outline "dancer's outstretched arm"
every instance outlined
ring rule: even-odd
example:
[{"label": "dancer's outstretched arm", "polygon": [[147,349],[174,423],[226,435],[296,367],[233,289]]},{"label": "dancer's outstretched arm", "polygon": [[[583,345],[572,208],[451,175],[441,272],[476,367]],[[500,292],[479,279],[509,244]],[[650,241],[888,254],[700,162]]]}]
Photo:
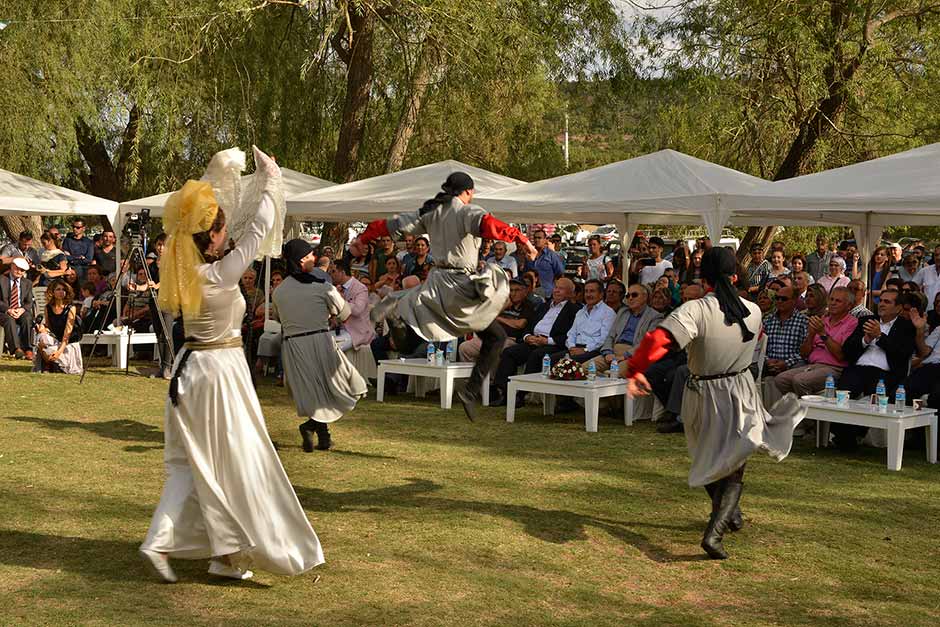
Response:
[{"label": "dancer's outstretched arm", "polygon": [[677,344],[671,333],[663,327],[659,327],[647,333],[629,361],[626,376],[628,383],[628,393],[631,397],[646,396],[651,392],[651,387],[644,374],[651,365],[664,357]]}]

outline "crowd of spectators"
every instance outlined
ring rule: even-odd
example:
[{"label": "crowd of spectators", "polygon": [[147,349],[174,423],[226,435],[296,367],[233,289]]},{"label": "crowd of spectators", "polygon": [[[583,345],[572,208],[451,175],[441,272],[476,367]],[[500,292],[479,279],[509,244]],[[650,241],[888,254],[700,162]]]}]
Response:
[{"label": "crowd of spectators", "polygon": [[[940,245],[930,252],[918,242],[877,247],[869,260],[861,258],[853,241],[831,242],[821,235],[810,252],[787,250],[783,242],[752,246],[736,277],[741,296],[756,302],[762,311],[767,342],[761,385],[766,404],[785,393],[819,394],[830,375],[855,397],[870,395],[882,380],[890,398],[903,383],[911,400],[927,394],[929,407],[940,407]],[[619,254],[596,235],[589,237],[587,251],[573,266],[560,234],[535,227],[528,234],[538,253],[533,261],[503,242],[483,241],[478,262],[499,264],[510,280],[510,295],[499,321],[508,333],[492,383],[491,400],[504,404],[509,377],[520,371],[539,372],[546,354],[554,364],[565,357],[604,376],[617,361],[621,377],[625,363],[646,332],[683,302],[704,296],[700,278],[702,253],[712,245],[708,238],[697,239],[692,250],[682,239],[669,246],[662,238],[637,235],[629,248],[626,269]],[[115,260],[116,236],[110,230],[89,238],[83,220],[76,219],[64,241],[55,226],[41,234],[38,247],[28,231],[0,251],[0,263],[5,271],[0,286],[0,316],[8,352],[19,358],[35,358],[36,336],[43,335],[43,367],[68,371],[64,360],[79,334],[119,322],[139,331],[160,330],[151,290],[159,288],[159,263],[164,237],[156,238],[145,267],[133,267],[119,286]],[[312,273],[317,280],[333,284],[350,303],[354,315],[344,323],[331,321],[338,347],[346,351],[369,350],[376,361],[397,350],[385,326],[372,324],[368,312],[383,296],[424,282],[435,263],[427,236],[406,236],[399,242],[383,236],[362,257],[320,246]],[[275,309],[265,309],[264,284],[276,289],[286,274],[276,266],[267,278],[260,264],[246,271],[240,284],[247,305],[243,331],[247,353],[259,373],[278,368],[279,336]],[[681,431],[681,396],[688,372],[683,351],[665,357],[647,376],[666,413],[660,431]],[[478,337],[459,338],[457,353],[462,361],[473,361],[481,350]],[[848,450],[859,443],[857,429],[834,429],[837,443]],[[112,294],[120,288],[124,295],[122,312],[111,306]],[[46,295],[42,312],[32,307],[37,290]],[[423,356],[426,346],[422,344],[412,356]]]}]

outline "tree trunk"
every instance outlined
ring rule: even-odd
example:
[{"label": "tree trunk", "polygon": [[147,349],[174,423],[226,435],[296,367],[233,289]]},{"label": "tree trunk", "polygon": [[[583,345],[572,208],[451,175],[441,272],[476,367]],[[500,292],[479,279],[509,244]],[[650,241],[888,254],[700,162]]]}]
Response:
[{"label": "tree trunk", "polygon": [[421,106],[433,76],[440,66],[441,58],[436,49],[436,42],[432,37],[428,36],[423,43],[421,52],[414,67],[410,92],[392,142],[388,155],[385,173],[395,172],[401,169],[407,152],[410,140],[415,132]]},{"label": "tree trunk", "polygon": [[34,237],[34,245],[38,244],[40,236],[43,230],[41,217],[34,215],[2,215],[0,218],[5,234],[11,241],[16,242],[21,232],[25,230],[31,231]]},{"label": "tree trunk", "polygon": [[[346,82],[346,92],[336,153],[334,158],[333,175],[335,183],[345,183],[355,180],[358,167],[359,153],[364,136],[367,114],[374,74],[374,62],[373,53],[376,14],[367,7],[349,4],[348,9],[348,30],[345,26],[332,38],[332,47],[347,67]],[[348,223],[325,223],[321,237],[321,244],[331,246],[339,252],[346,242]]]}]

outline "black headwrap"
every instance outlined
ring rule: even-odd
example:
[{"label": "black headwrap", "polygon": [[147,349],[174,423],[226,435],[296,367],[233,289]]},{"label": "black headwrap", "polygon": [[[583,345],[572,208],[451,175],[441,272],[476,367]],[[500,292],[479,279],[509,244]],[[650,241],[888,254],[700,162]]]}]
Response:
[{"label": "black headwrap", "polygon": [[726,324],[731,325],[737,323],[741,328],[743,340],[747,342],[754,338],[754,334],[748,328],[744,321],[750,314],[731,282],[730,277],[736,274],[737,268],[735,256],[729,249],[722,247],[713,247],[703,254],[701,269],[702,276],[713,288],[719,303],[720,309],[724,315]]},{"label": "black headwrap", "polygon": [[439,193],[433,198],[426,201],[420,210],[420,214],[424,214],[434,210],[439,206],[449,204],[452,199],[465,191],[474,189],[474,183],[472,179],[467,173],[457,171],[450,174],[441,187],[443,191]]},{"label": "black headwrap", "polygon": [[287,265],[287,270],[290,276],[302,283],[308,284],[314,282],[324,282],[313,275],[303,271],[301,264],[301,260],[313,251],[313,247],[306,241],[300,238],[296,238],[286,243],[282,246],[282,254]]}]

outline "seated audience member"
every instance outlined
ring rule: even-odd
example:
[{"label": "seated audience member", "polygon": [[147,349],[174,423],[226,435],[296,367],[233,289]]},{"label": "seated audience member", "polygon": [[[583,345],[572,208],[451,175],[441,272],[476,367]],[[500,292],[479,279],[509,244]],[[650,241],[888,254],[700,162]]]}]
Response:
[{"label": "seated audience member", "polygon": [[369,271],[368,273],[374,284],[387,272],[387,259],[395,258],[397,262],[395,241],[390,236],[386,235],[378,238],[375,243],[376,247],[371,257],[369,264]]},{"label": "seated audience member", "polygon": [[527,299],[532,306],[537,308],[545,303],[545,301],[540,294],[539,280],[538,273],[533,270],[527,270],[523,273],[522,277],[527,286],[528,292]]},{"label": "seated audience member", "polygon": [[92,311],[92,305],[94,301],[96,290],[94,283],[87,281],[81,285],[81,303],[80,315],[83,320],[88,318]]},{"label": "seated audience member", "polygon": [[599,280],[593,279],[587,281],[584,285],[584,305],[576,314],[572,325],[568,332],[565,344],[566,350],[559,351],[551,355],[552,364],[557,363],[562,357],[567,357],[579,363],[585,363],[600,355],[600,350],[609,332],[616,315],[612,309],[602,302],[603,292],[603,285]]},{"label": "seated audience member", "polygon": [[874,315],[865,305],[867,293],[865,285],[860,279],[854,279],[848,283],[847,287],[854,294],[856,305],[849,313],[858,319]]},{"label": "seated audience member", "polygon": [[379,279],[372,284],[370,291],[378,292],[382,297],[392,292],[401,290],[401,281],[403,277],[400,263],[396,257],[391,256],[385,259],[385,268],[384,272]]},{"label": "seated audience member", "polygon": [[771,291],[767,289],[763,289],[758,294],[755,301],[761,312],[763,318],[773,314],[775,305]]},{"label": "seated audience member", "polygon": [[906,282],[914,281],[917,274],[920,268],[920,263],[918,258],[914,254],[909,254],[904,257],[900,266],[897,272],[897,277]]},{"label": "seated audience member", "polygon": [[32,358],[32,345],[30,340],[33,324],[33,295],[32,282],[25,277],[30,265],[25,257],[13,257],[8,273],[0,276],[0,323],[4,326],[5,340],[9,353],[19,359]]},{"label": "seated audience member", "polygon": [[816,284],[820,285],[829,295],[835,287],[845,287],[849,282],[851,278],[845,275],[846,266],[846,262],[840,255],[834,255],[829,262],[829,272],[817,280]]},{"label": "seated audience member", "polygon": [[584,283],[579,281],[575,281],[575,291],[571,298],[571,302],[578,305],[582,305],[584,301]]},{"label": "seated audience member", "polygon": [[665,316],[671,312],[672,308],[672,295],[668,288],[660,288],[652,292],[650,299],[650,306],[655,310]]},{"label": "seated audience member", "polygon": [[804,313],[808,318],[813,316],[822,317],[827,314],[829,296],[825,289],[816,282],[807,288],[807,294],[805,300],[805,306]]},{"label": "seated audience member", "polygon": [[905,388],[908,404],[912,404],[914,399],[920,398],[924,395],[928,395],[927,406],[933,409],[940,409],[940,325],[929,331],[927,318],[915,309],[910,311],[910,318],[915,330],[915,338],[916,356],[912,363],[913,369],[910,374],[903,382]]},{"label": "seated audience member", "polygon": [[[684,427],[680,416],[684,387],[689,375],[687,364],[687,352],[683,350],[672,350],[664,357],[649,368],[646,373],[647,379],[650,383],[652,391],[665,410],[665,414],[657,425],[657,431],[661,433],[675,433],[684,431]],[[682,303],[703,298],[705,294],[704,288],[698,284],[689,284],[682,289]]]},{"label": "seated audience member", "polygon": [[615,357],[620,363],[620,372],[626,372],[626,358],[632,355],[634,348],[642,339],[663,318],[662,314],[649,306],[650,289],[645,285],[639,283],[630,286],[627,295],[627,306],[618,312],[600,349],[600,355],[592,360],[598,373],[608,372]]},{"label": "seated audience member", "polygon": [[499,241],[493,242],[493,249],[494,255],[490,261],[498,265],[507,271],[510,278],[515,278],[519,275],[517,259],[507,254],[507,246],[505,242]]},{"label": "seated audience member", "polygon": [[46,362],[57,362],[64,354],[71,360],[77,360],[79,369],[81,366],[81,353],[79,344],[82,334],[77,308],[72,304],[73,298],[70,287],[61,279],[54,279],[46,289],[46,305],[44,311],[43,323],[45,328],[55,340],[57,346]]},{"label": "seated audience member", "polygon": [[132,327],[135,332],[149,332],[151,323],[150,298],[145,270],[141,268],[136,271],[135,281],[129,285],[129,294],[124,304],[122,315],[123,324]]},{"label": "seated audience member", "polygon": [[375,337],[375,330],[369,316],[369,300],[368,289],[358,280],[350,275],[351,269],[343,259],[333,265],[331,275],[333,284],[349,305],[351,312],[350,317],[343,323],[336,327],[336,342],[339,349],[344,352],[364,346],[369,345]]},{"label": "seated audience member", "polygon": [[806,272],[796,272],[791,275],[793,280],[793,286],[796,293],[796,308],[799,312],[807,309],[805,301],[808,292],[808,288],[812,283],[811,276]]},{"label": "seated audience member", "polygon": [[[255,372],[260,375],[264,372],[269,362],[278,360],[281,354],[282,340],[282,334],[280,329],[267,330],[262,325],[262,331],[258,339],[256,355]],[[271,291],[272,295],[284,280],[284,271],[275,268],[271,273]],[[272,301],[269,308],[269,321],[279,321],[277,310]],[[259,307],[262,313],[262,321],[263,323],[264,304]]]},{"label": "seated audience member", "polygon": [[905,281],[901,286],[899,290],[901,294],[908,293],[922,293],[920,286],[916,283],[912,281]]},{"label": "seated audience member", "polygon": [[67,257],[59,247],[54,233],[47,230],[41,235],[40,239],[43,249],[41,253],[41,262],[38,268],[40,275],[40,279],[39,284],[44,286],[49,284],[52,279],[63,277],[68,267]]},{"label": "seated audience member", "polygon": [[806,259],[804,255],[798,253],[791,256],[789,263],[789,267],[791,276],[802,272],[806,271]]},{"label": "seated audience member", "polygon": [[[907,375],[909,365],[916,346],[916,331],[913,322],[900,316],[901,307],[898,301],[899,295],[893,292],[883,292],[878,304],[878,316],[870,316],[859,320],[857,327],[845,343],[844,352],[846,359],[852,364],[843,370],[838,382],[838,388],[848,390],[853,398],[874,394],[879,380],[884,380],[889,402],[893,402],[895,390]],[[868,428],[850,425],[832,424],[831,431],[837,446],[844,450],[852,450],[858,446],[857,438],[864,435]]]},{"label": "seated audience member", "polygon": [[60,348],[60,343],[50,332],[43,322],[43,317],[41,314],[37,319],[35,325],[35,334],[36,353],[33,358],[33,372],[55,372],[67,374],[81,374],[83,370],[82,355],[79,344],[71,343]]},{"label": "seated audience member", "polygon": [[914,279],[921,287],[927,298],[930,310],[933,310],[933,304],[940,293],[940,245],[936,245],[933,252],[932,264],[929,263],[920,269]]},{"label": "seated audience member", "polygon": [[790,269],[785,266],[785,256],[783,251],[779,250],[775,250],[771,252],[770,259],[770,267],[765,278],[765,282],[778,277],[786,276],[790,274]]},{"label": "seated audience member", "polygon": [[98,296],[108,288],[108,282],[101,274],[100,268],[97,266],[89,266],[86,270],[86,280],[94,284],[95,288],[95,296]]},{"label": "seated audience member", "polygon": [[609,281],[605,290],[604,302],[616,312],[619,312],[624,306],[624,300],[627,290],[623,283],[613,279]]},{"label": "seated audience member", "polygon": [[416,276],[421,282],[425,281],[430,270],[434,264],[430,251],[429,241],[425,236],[419,236],[415,240],[412,257],[408,258],[403,272],[407,276]]},{"label": "seated audience member", "polygon": [[892,277],[886,282],[885,286],[884,291],[889,291],[900,292],[904,282],[900,279],[896,277]]},{"label": "seated audience member", "polygon": [[580,307],[569,301],[574,291],[574,282],[563,276],[555,282],[551,300],[536,308],[535,315],[521,341],[503,351],[493,379],[493,386],[497,389],[501,403],[505,403],[505,395],[509,377],[515,375],[520,366],[525,366],[524,373],[536,373],[541,371],[543,357],[564,350],[568,334]]},{"label": "seated audience member", "polygon": [[[535,310],[526,298],[527,292],[527,285],[519,279],[513,279],[510,283],[510,296],[504,309],[496,319],[506,331],[507,337],[504,344],[504,348],[511,346],[521,341],[522,337],[535,315]],[[463,362],[472,362],[477,360],[483,342],[475,334],[472,339],[462,342],[458,348],[459,359]]]},{"label": "seated audience member", "polygon": [[764,319],[764,331],[767,336],[766,364],[763,371],[765,376],[773,376],[805,363],[799,349],[805,340],[808,328],[808,319],[800,312],[795,310],[796,301],[795,290],[791,287],[785,287],[777,291],[775,298],[776,307],[774,312]]},{"label": "seated audience member", "polygon": [[19,233],[16,243],[12,242],[0,249],[0,265],[5,267],[10,265],[13,259],[19,257],[25,258],[30,269],[38,268],[41,262],[40,255],[33,246],[33,233],[27,229]]},{"label": "seated audience member", "polygon": [[330,272],[332,264],[332,258],[328,256],[325,255],[318,257],[316,265],[310,272],[318,281],[332,285],[332,278]]},{"label": "seated audience member", "polygon": [[808,365],[792,368],[774,376],[773,381],[780,395],[792,392],[799,396],[818,393],[824,389],[826,378],[830,375],[838,378],[849,363],[845,356],[844,343],[857,328],[859,321],[848,313],[854,305],[854,295],[846,288],[834,288],[829,300],[829,314],[823,317],[815,316],[809,317],[807,334],[800,348],[800,354]]}]

